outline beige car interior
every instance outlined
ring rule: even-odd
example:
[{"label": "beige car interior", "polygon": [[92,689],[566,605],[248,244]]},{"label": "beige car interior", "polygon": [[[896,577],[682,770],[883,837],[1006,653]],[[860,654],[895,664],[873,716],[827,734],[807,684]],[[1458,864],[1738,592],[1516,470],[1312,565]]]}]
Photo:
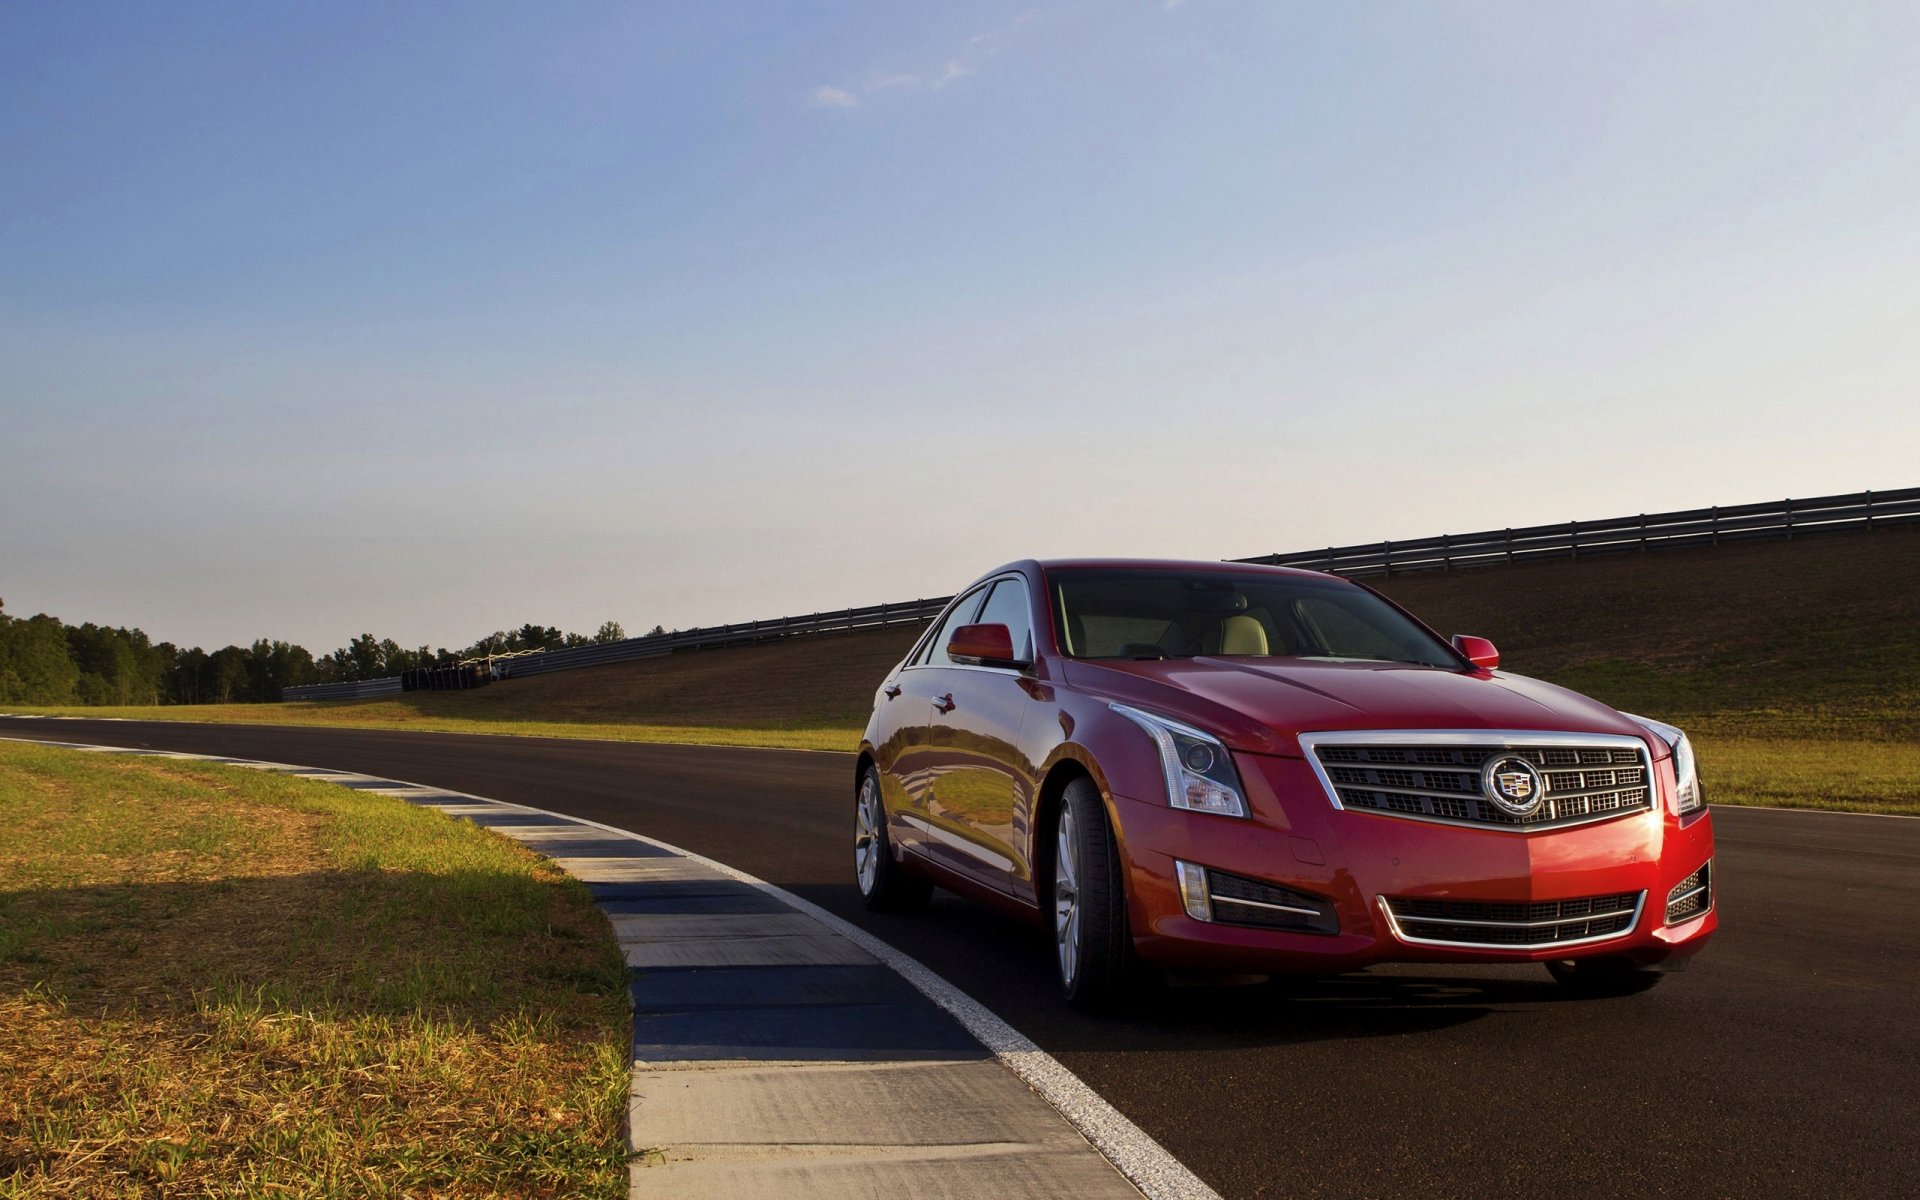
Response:
[{"label": "beige car interior", "polygon": [[1221,622],[1219,654],[1225,656],[1269,656],[1269,641],[1265,628],[1259,620],[1249,615],[1237,614],[1226,618]]}]

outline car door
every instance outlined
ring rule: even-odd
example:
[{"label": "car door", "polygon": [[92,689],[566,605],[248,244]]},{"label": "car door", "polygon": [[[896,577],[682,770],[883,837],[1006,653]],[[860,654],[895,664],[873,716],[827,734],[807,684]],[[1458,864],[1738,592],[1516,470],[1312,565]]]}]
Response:
[{"label": "car door", "polygon": [[936,698],[943,697],[949,686],[930,660],[937,652],[945,663],[944,648],[954,629],[970,622],[991,585],[983,585],[967,592],[948,608],[906,662],[882,688],[881,699],[892,731],[886,742],[876,746],[891,818],[888,832],[897,845],[944,865],[952,866],[954,856],[930,831],[934,825],[928,809],[935,759],[929,742]]},{"label": "car door", "polygon": [[[948,631],[929,656],[928,674],[936,678],[928,752],[929,790],[926,806],[931,838],[939,840],[945,863],[998,890],[1011,893],[1028,874],[1023,839],[1016,834],[1016,813],[1024,814],[1033,774],[1022,750],[1021,727],[1035,705],[1018,669],[955,663],[945,653]],[[1016,653],[1032,661],[1031,622],[1027,588],[1021,576],[997,578],[971,622],[1008,625]]]}]

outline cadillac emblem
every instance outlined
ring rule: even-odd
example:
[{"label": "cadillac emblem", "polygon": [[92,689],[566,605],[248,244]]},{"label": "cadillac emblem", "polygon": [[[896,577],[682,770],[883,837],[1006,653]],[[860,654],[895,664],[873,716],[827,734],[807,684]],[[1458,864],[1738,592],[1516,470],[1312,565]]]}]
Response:
[{"label": "cadillac emblem", "polygon": [[1531,762],[1513,755],[1500,755],[1487,761],[1481,770],[1482,792],[1489,800],[1506,813],[1522,818],[1534,815],[1545,800],[1546,785],[1541,773]]}]

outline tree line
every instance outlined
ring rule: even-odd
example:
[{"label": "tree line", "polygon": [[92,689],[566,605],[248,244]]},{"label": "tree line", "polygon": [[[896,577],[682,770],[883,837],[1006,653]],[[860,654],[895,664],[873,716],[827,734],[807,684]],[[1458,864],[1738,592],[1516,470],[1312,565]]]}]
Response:
[{"label": "tree line", "polygon": [[[231,645],[212,651],[153,642],[143,630],[92,624],[69,625],[45,613],[25,618],[9,616],[0,600],[0,703],[43,705],[127,705],[265,702],[278,701],[283,687],[382,678],[413,669],[450,666],[471,658],[528,650],[546,650],[622,640],[626,636],[619,622],[607,621],[591,636],[535,624],[490,633],[463,650],[406,647],[369,633],[351,639],[348,645],[318,658],[301,645],[261,638],[248,646]],[[650,633],[667,632],[658,625]]]}]

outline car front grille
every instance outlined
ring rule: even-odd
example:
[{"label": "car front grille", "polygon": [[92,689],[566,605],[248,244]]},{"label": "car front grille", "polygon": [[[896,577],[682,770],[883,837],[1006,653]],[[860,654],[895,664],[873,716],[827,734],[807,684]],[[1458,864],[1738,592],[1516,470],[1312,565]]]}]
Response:
[{"label": "car front grille", "polygon": [[1383,898],[1400,937],[1407,942],[1438,944],[1531,949],[1599,940],[1631,931],[1646,893],[1631,892],[1557,901],[1535,902],[1488,902],[1395,897]]},{"label": "car front grille", "polygon": [[1665,918],[1668,925],[1677,924],[1701,915],[1712,907],[1711,860],[1674,886],[1667,896]]},{"label": "car front grille", "polygon": [[[1396,734],[1389,732],[1367,734],[1307,734],[1300,737],[1332,799],[1339,807],[1419,820],[1526,832],[1571,826],[1646,811],[1652,806],[1650,762],[1643,744],[1629,737],[1517,734],[1489,734],[1485,732]],[[1525,759],[1538,769],[1545,797],[1536,810],[1523,817],[1497,806],[1482,790],[1481,770],[1490,759],[1509,756]]]},{"label": "car front grille", "polygon": [[1219,871],[1208,870],[1207,879],[1214,921],[1224,924],[1336,935],[1340,929],[1332,903],[1318,896]]}]

